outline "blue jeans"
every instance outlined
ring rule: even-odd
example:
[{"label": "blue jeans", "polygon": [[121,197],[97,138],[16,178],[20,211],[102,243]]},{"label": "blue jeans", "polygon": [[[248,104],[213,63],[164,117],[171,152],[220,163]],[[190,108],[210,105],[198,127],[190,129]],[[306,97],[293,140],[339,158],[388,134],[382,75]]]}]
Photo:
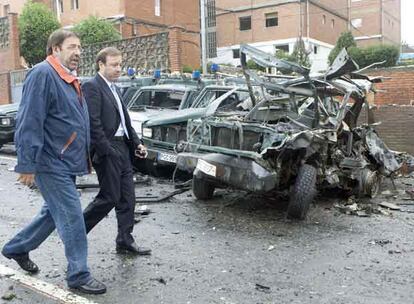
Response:
[{"label": "blue jeans", "polygon": [[32,250],[37,248],[53,231],[56,226],[59,235],[63,242],[68,263],[67,280],[69,287],[74,287],[85,284],[91,277],[90,273],[87,266],[87,240],[85,226],[79,197],[75,183],[75,176],[46,173],[39,173],[35,175],[36,183],[45,201],[39,214],[21,231],[3,247],[2,253],[8,257],[13,257],[26,255]]}]

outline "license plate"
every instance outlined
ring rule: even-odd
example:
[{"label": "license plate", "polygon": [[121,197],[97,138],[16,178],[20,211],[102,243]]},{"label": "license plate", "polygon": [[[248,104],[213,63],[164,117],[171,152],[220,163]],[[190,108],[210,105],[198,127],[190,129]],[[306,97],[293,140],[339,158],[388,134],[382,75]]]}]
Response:
[{"label": "license plate", "polygon": [[201,159],[198,159],[197,166],[195,167],[204,173],[211,176],[216,177],[216,166],[209,163]]},{"label": "license plate", "polygon": [[158,157],[159,160],[168,162],[175,163],[177,162],[177,155],[168,153],[160,153],[159,152]]}]

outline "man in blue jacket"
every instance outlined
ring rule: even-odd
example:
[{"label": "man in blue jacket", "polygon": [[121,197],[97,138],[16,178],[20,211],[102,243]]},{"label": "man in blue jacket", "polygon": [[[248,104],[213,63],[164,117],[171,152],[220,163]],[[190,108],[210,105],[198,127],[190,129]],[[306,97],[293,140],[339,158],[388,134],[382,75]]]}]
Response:
[{"label": "man in blue jacket", "polygon": [[9,259],[13,259],[25,270],[32,273],[38,272],[38,267],[29,257],[29,252],[39,246],[56,227],[59,235],[63,242],[66,256],[68,261],[67,278],[68,286],[85,293],[96,294],[107,292],[105,285],[92,277],[87,266],[87,244],[86,231],[80,202],[75,183],[76,176],[86,174],[90,171],[89,150],[90,139],[88,110],[80,89],[80,84],[75,74],[80,60],[80,39],[73,33],[66,30],[57,30],[50,35],[48,42],[46,60],[34,67],[28,74],[24,84],[21,104],[18,112],[15,139],[18,163],[14,170],[20,174],[18,179],[22,184],[31,186],[35,181],[45,201],[40,213],[22,230],[3,247],[2,254]]}]

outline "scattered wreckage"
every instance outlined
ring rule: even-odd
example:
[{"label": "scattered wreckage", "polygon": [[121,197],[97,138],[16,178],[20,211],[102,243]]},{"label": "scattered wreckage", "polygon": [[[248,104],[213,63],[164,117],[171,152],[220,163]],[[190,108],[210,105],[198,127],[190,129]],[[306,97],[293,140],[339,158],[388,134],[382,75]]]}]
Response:
[{"label": "scattered wreckage", "polygon": [[[261,193],[272,191],[290,191],[290,199],[287,212],[290,218],[304,219],[318,189],[339,188],[352,195],[375,197],[383,176],[390,176],[399,169],[400,165],[393,152],[389,150],[373,129],[369,107],[366,97],[367,93],[374,90],[372,85],[381,79],[368,77],[357,73],[358,67],[345,50],[341,52],[325,74],[310,75],[308,69],[296,64],[279,59],[247,45],[242,45],[240,49],[242,65],[250,91],[253,108],[250,112],[222,116],[218,114],[188,121],[187,129],[187,142],[177,159],[178,169],[193,172],[192,190],[198,199],[205,200],[212,198],[215,188],[230,186],[239,189]],[[278,83],[263,80],[253,72],[246,69],[246,55],[262,66],[281,68],[301,75]],[[250,84],[251,80],[260,84],[264,93],[262,99],[255,95]],[[361,124],[357,121],[365,104],[368,120],[367,124]]]}]

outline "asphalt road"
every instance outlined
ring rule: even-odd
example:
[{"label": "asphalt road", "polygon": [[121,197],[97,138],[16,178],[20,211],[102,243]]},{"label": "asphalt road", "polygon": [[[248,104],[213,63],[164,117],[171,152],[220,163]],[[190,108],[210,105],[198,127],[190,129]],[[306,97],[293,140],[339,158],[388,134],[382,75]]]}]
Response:
[{"label": "asphalt road", "polygon": [[[257,196],[242,192],[221,190],[210,203],[197,201],[189,191],[162,202],[148,205],[152,212],[148,215],[137,217],[140,221],[135,226],[134,235],[138,243],[152,248],[153,254],[148,257],[126,257],[115,254],[116,219],[113,211],[89,235],[89,263],[93,275],[107,284],[108,291],[105,295],[85,297],[96,303],[305,303],[400,303],[414,303],[414,256],[413,233],[414,226],[413,201],[401,193],[394,198],[391,194],[381,196],[372,202],[385,201],[402,204],[403,211],[389,211],[365,217],[343,214],[333,205],[343,202],[342,198],[318,196],[316,205],[311,208],[308,218],[304,222],[290,221],[285,218],[286,202],[273,198]],[[8,169],[13,167],[14,161],[0,157],[0,241],[2,245],[37,213],[42,203],[40,194],[16,183],[16,175]],[[42,271],[33,277],[66,290],[64,276],[66,265],[62,244],[55,232],[40,248],[30,254]],[[1,276],[0,297],[11,292],[15,297],[9,300],[3,298],[3,303],[38,303],[44,297],[43,303],[57,303],[49,297],[32,290],[27,290],[9,277]],[[152,179],[150,184],[137,185],[136,192],[138,196],[156,196],[168,193],[174,190],[170,181]],[[96,189],[87,189],[80,192],[82,204],[86,206],[96,193]],[[398,189],[413,189],[414,178],[402,178],[397,181]],[[0,264],[21,271],[14,262],[1,257]],[[81,182],[92,182],[96,178],[90,175]],[[382,191],[388,190],[390,183],[385,181]]]}]

